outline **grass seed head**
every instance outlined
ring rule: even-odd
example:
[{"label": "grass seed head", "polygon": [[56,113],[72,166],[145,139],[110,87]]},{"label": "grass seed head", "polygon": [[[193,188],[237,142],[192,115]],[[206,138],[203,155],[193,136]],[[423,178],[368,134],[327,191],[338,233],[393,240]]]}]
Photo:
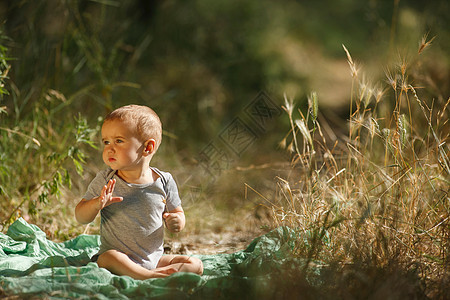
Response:
[{"label": "grass seed head", "polygon": [[311,146],[313,144],[311,135],[309,129],[308,129],[304,120],[297,119],[296,118],[295,123],[299,129],[303,136],[305,140],[307,140]]},{"label": "grass seed head", "polygon": [[385,70],[385,75],[387,79],[387,83],[392,87],[394,91],[397,90],[397,78],[396,74],[392,74],[392,72],[388,69]]},{"label": "grass seed head", "polygon": [[289,98],[289,101],[286,94],[286,93],[284,94],[285,106],[283,106],[284,110],[288,113],[289,116],[292,116],[293,111],[294,107],[293,98]]},{"label": "grass seed head", "polygon": [[358,70],[355,63],[354,62],[349,52],[346,47],[342,44],[342,46],[347,55],[348,63],[350,67],[352,77],[355,78],[358,76]]},{"label": "grass seed head", "polygon": [[376,103],[378,104],[382,99],[386,90],[381,88],[382,87],[378,86],[374,89],[374,94]]},{"label": "grass seed head", "polygon": [[310,112],[314,122],[316,120],[318,116],[318,99],[317,94],[316,92],[312,92],[308,98],[309,108],[310,106]]},{"label": "grass seed head", "polygon": [[428,33],[422,37],[422,38],[419,44],[418,52],[419,56],[424,50],[430,46],[435,38],[435,36],[433,37],[429,40],[427,40],[428,38]]}]

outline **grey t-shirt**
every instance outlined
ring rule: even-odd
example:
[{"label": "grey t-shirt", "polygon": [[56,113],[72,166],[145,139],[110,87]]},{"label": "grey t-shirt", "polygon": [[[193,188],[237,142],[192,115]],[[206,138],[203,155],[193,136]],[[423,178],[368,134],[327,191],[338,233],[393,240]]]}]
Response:
[{"label": "grey t-shirt", "polygon": [[163,253],[163,246],[164,226],[162,216],[167,205],[167,211],[170,211],[181,205],[176,183],[170,173],[160,171],[155,168],[150,168],[160,176],[153,184],[131,184],[124,181],[111,169],[100,171],[88,187],[83,199],[91,199],[99,196],[103,187],[110,179],[115,178],[116,183],[113,195],[123,197],[123,202],[114,203],[101,210],[101,246],[98,254],[101,254],[107,250],[114,249],[126,254],[135,262],[148,269],[155,269]]}]

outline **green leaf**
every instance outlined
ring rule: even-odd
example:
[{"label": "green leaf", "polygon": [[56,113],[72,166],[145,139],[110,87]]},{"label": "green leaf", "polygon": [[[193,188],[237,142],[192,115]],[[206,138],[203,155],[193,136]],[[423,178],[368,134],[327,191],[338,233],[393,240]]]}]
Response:
[{"label": "green leaf", "polygon": [[77,173],[81,176],[83,174],[84,170],[82,164],[80,163],[81,162],[75,159],[73,159],[74,164],[76,168]]}]

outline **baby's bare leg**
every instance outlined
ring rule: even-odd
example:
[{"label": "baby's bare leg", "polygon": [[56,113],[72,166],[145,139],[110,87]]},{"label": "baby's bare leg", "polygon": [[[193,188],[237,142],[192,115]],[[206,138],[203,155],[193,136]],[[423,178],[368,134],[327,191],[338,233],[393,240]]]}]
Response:
[{"label": "baby's bare leg", "polygon": [[203,264],[201,260],[197,258],[193,257],[178,255],[163,255],[159,261],[156,269],[154,270],[164,269],[168,268],[176,271],[177,272],[190,272],[195,273],[199,275],[203,275]]},{"label": "baby's bare leg", "polygon": [[175,271],[167,268],[162,268],[159,270],[149,270],[139,265],[134,262],[125,254],[121,252],[114,250],[108,250],[99,256],[97,263],[99,267],[102,267],[107,269],[111,272],[117,275],[126,275],[131,277],[135,279],[144,279],[168,276]]}]

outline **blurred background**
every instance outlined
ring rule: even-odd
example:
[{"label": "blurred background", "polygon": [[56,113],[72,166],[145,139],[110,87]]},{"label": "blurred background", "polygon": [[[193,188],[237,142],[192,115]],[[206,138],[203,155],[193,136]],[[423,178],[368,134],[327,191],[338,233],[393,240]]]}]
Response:
[{"label": "blurred background", "polygon": [[423,37],[434,38],[432,47],[426,51],[421,67],[428,77],[415,77],[410,80],[416,87],[426,80],[435,84],[425,92],[430,100],[446,101],[449,94],[450,12],[448,0],[338,0],[303,1],[233,0],[160,1],[154,0],[2,0],[0,5],[2,68],[2,92],[0,122],[1,219],[4,226],[21,215],[43,225],[49,234],[61,239],[68,238],[83,230],[73,222],[72,211],[95,173],[104,167],[99,150],[98,130],[103,116],[114,108],[131,103],[149,105],[161,116],[164,128],[163,144],[152,165],[173,173],[177,180],[195,232],[207,227],[219,231],[232,220],[236,226],[236,218],[249,217],[259,227],[266,216],[264,198],[276,193],[275,177],[289,177],[291,156],[280,144],[290,130],[289,119],[283,109],[285,98],[294,100],[296,109],[306,110],[310,93],[316,91],[321,117],[329,125],[331,142],[347,132],[352,76],[342,44],[373,81],[386,81],[386,66],[402,63],[401,58],[413,59]]}]

